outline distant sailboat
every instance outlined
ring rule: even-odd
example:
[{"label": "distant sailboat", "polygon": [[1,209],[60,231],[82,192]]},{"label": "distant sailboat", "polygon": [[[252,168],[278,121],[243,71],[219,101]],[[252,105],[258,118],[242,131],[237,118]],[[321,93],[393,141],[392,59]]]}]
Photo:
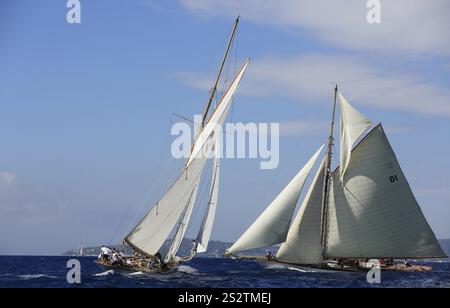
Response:
[{"label": "distant sailboat", "polygon": [[80,241],[79,254],[80,257],[83,257],[84,256],[84,252],[83,245],[82,241]]},{"label": "distant sailboat", "polygon": [[[190,157],[187,159],[182,173],[164,195],[133,229],[125,238],[124,242],[145,258],[136,260],[132,258],[125,260],[127,264],[118,266],[124,269],[151,272],[169,272],[174,270],[180,263],[189,261],[198,253],[206,252],[214,221],[219,189],[220,159],[215,133],[218,128],[222,126],[230,109],[239,84],[249,64],[249,59],[242,67],[213,111],[211,112],[212,103],[217,93],[218,84],[231,47],[236,35],[239,19],[237,17],[220,68],[203,115],[202,121],[196,133],[196,138],[191,150]],[[210,191],[207,208],[197,238],[197,243],[193,246],[191,255],[182,257],[176,256],[190,223],[197,198],[198,191],[209,153],[215,153],[210,181]],[[161,257],[160,250],[165,242],[174,231],[174,235],[166,254]],[[111,266],[108,262],[97,261],[102,265]]]},{"label": "distant sailboat", "polygon": [[[227,250],[226,255],[230,256],[246,250],[268,247],[281,244],[276,256],[267,255],[266,259],[273,262],[341,270],[356,270],[370,267],[369,259],[381,260],[383,268],[392,270],[411,271],[430,270],[426,267],[400,265],[394,263],[394,259],[426,259],[446,257],[418,204],[402,171],[381,124],[373,126],[371,121],[354,108],[342,95],[336,86],[332,120],[327,153],[322,160],[293,223],[291,221],[297,201],[307,177],[319,155],[321,148],[293,180],[240,238]],[[339,98],[341,112],[340,133],[340,166],[332,173],[331,168],[334,140],[333,136],[336,108],[336,102]],[[249,259],[265,259],[259,257]]]}]

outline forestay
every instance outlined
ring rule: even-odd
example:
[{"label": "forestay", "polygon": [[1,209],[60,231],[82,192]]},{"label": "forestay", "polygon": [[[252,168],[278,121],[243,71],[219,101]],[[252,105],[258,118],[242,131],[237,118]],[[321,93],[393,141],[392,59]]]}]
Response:
[{"label": "forestay", "polygon": [[308,162],[266,209],[250,227],[228,251],[228,253],[233,253],[253,249],[272,246],[281,243],[285,241],[292,219],[298,199],[305,182],[323,147],[323,145],[313,156]]}]

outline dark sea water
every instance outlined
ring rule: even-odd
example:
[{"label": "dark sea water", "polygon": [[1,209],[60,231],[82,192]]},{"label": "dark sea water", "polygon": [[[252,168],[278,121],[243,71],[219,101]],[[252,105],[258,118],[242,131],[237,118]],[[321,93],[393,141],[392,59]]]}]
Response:
[{"label": "dark sea water", "polygon": [[[90,257],[78,258],[81,263],[81,285],[69,285],[66,280],[67,271],[66,264],[70,257],[6,257],[0,257],[0,287],[39,288],[37,287],[51,288],[55,287],[62,288],[83,287],[81,288],[110,287],[127,288],[131,287],[146,288],[161,288],[170,287],[183,288],[210,287],[225,288],[235,287],[240,288],[299,288],[322,287],[355,287],[359,288],[374,287],[367,282],[365,273],[328,272],[290,268],[286,266],[271,265],[250,261],[237,261],[229,259],[197,258],[187,265],[181,266],[177,272],[165,275],[156,274],[131,273],[115,271],[107,271],[94,263],[95,258]],[[381,272],[381,284],[375,287],[396,287],[409,288],[413,287],[428,288],[450,288],[450,263],[434,263],[425,263],[434,267],[433,271],[425,273],[405,273]]]}]

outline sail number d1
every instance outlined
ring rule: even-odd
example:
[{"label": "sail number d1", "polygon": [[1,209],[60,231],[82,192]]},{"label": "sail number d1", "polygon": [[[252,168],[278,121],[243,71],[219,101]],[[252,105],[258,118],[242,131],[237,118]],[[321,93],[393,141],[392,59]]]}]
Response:
[{"label": "sail number d1", "polygon": [[391,183],[394,183],[400,180],[398,179],[397,175],[392,175],[394,176],[390,176],[389,179]]}]

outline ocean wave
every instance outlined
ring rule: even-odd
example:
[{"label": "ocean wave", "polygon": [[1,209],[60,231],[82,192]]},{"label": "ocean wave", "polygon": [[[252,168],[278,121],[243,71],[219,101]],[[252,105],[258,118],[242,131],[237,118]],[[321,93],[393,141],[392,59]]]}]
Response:
[{"label": "ocean wave", "polygon": [[266,270],[276,270],[285,269],[288,268],[284,265],[278,264],[270,264],[265,267]]},{"label": "ocean wave", "polygon": [[305,273],[314,273],[318,271],[315,270],[298,268],[294,267],[288,267],[288,270],[300,272]]},{"label": "ocean wave", "polygon": [[16,276],[20,279],[25,280],[37,279],[42,278],[54,279],[56,279],[59,277],[43,274],[25,274],[24,275],[20,275]]},{"label": "ocean wave", "polygon": [[94,276],[99,277],[107,276],[112,275],[114,275],[114,272],[115,274],[114,270],[110,270],[100,273],[94,274]]},{"label": "ocean wave", "polygon": [[198,274],[198,270],[192,267],[184,265],[180,265],[177,270],[179,271],[177,272],[181,272],[194,275]]},{"label": "ocean wave", "polygon": [[135,272],[125,275],[128,276],[136,276],[145,275],[145,273],[141,271],[137,272]]}]

